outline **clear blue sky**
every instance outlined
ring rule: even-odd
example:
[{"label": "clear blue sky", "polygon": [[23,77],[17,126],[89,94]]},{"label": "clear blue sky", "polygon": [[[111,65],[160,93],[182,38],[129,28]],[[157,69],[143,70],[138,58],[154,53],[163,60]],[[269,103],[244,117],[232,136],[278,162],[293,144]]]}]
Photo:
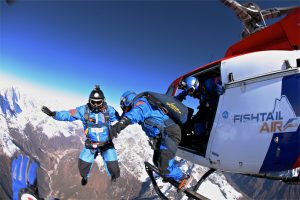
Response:
[{"label": "clear blue sky", "polygon": [[[224,54],[228,46],[240,39],[241,24],[233,12],[217,0],[203,1],[82,1],[75,0],[56,1],[17,0],[13,5],[7,5],[4,1],[0,1],[0,73],[5,74],[56,90],[67,91],[78,95],[87,96],[95,83],[100,84],[105,93],[113,102],[118,103],[120,95],[128,88],[139,92],[147,90],[165,92],[170,83],[179,76],[213,60],[220,59]],[[263,8],[299,5],[298,1],[261,0],[256,2]]]}]

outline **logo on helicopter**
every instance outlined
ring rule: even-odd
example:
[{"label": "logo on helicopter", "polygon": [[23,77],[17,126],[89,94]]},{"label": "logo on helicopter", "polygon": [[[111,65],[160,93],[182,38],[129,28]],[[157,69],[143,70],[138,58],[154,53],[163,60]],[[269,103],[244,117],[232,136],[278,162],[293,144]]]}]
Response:
[{"label": "logo on helicopter", "polygon": [[[270,133],[293,132],[297,131],[298,128],[300,124],[300,117],[297,117],[291,105],[286,96],[282,96],[280,99],[276,99],[275,102],[274,108],[272,112],[251,113],[243,114],[237,114],[233,115],[233,123],[237,124],[238,123],[243,123],[248,124],[253,127],[254,126],[249,124],[249,123],[253,124],[257,124],[259,126],[258,128],[260,133]],[[224,113],[223,114],[223,118],[225,118]]]},{"label": "logo on helicopter", "polygon": [[261,127],[260,131],[261,133],[266,132],[268,133],[273,132],[271,133],[278,132],[293,132],[297,130],[300,124],[300,118],[291,118],[293,119],[289,119],[284,125],[284,121],[273,121],[270,123],[266,123],[265,121]]},{"label": "logo on helicopter", "polygon": [[[259,128],[259,132],[262,133],[272,133],[279,132],[277,133],[284,132],[293,132],[297,130],[300,124],[300,117],[296,117],[290,118],[286,121],[281,111],[276,111],[275,113],[271,112],[257,113],[242,114],[238,114],[233,116],[233,122],[236,123],[242,123],[255,122],[259,124],[261,124]],[[260,123],[258,122],[262,122],[262,124]]]}]

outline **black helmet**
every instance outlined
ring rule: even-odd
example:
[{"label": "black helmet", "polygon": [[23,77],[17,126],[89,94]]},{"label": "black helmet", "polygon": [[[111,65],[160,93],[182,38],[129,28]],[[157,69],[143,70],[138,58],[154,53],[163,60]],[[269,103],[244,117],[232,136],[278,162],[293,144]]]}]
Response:
[{"label": "black helmet", "polygon": [[89,106],[92,112],[97,113],[99,113],[101,110],[104,104],[105,100],[104,94],[103,93],[99,86],[100,85],[95,85],[95,87],[91,92],[89,96]]}]

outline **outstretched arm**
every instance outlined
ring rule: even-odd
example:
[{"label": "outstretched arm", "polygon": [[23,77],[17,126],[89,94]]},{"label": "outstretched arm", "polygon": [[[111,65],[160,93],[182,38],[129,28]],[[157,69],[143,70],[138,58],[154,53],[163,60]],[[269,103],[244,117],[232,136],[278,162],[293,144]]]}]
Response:
[{"label": "outstretched arm", "polygon": [[85,106],[81,106],[76,108],[77,109],[73,109],[66,111],[52,111],[48,108],[45,106],[43,106],[42,109],[43,112],[49,116],[53,117],[55,120],[64,121],[68,121],[83,120],[85,110]]},{"label": "outstretched arm", "polygon": [[131,124],[131,122],[128,118],[124,117],[122,119],[117,122],[117,123],[113,125],[109,133],[109,136],[112,140],[115,136],[116,139],[118,137],[118,133],[119,133],[124,129],[130,124]]},{"label": "outstretched arm", "polygon": [[55,111],[51,111],[48,107],[44,106],[43,105],[41,109],[42,111],[43,112],[49,116],[52,117],[54,117],[56,113]]},{"label": "outstretched arm", "polygon": [[177,99],[182,102],[182,101],[186,99],[186,96],[189,94],[184,90],[176,96],[174,97]]},{"label": "outstretched arm", "polygon": [[149,116],[150,110],[149,105],[145,102],[141,100],[141,101],[136,102],[132,109],[128,112],[127,112],[123,115],[122,116],[121,120],[114,125],[112,127],[110,134],[111,140],[113,137],[117,137],[117,134],[121,132],[124,129],[130,124],[133,124],[142,122]]}]

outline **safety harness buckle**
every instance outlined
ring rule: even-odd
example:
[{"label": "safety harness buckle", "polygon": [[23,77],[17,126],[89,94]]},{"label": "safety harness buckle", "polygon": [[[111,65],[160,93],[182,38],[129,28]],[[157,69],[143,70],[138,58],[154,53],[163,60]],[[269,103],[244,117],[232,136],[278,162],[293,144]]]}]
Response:
[{"label": "safety harness buckle", "polygon": [[85,147],[88,149],[95,149],[100,148],[104,146],[109,143],[108,141],[104,142],[93,142],[89,139],[86,139],[85,143]]}]

